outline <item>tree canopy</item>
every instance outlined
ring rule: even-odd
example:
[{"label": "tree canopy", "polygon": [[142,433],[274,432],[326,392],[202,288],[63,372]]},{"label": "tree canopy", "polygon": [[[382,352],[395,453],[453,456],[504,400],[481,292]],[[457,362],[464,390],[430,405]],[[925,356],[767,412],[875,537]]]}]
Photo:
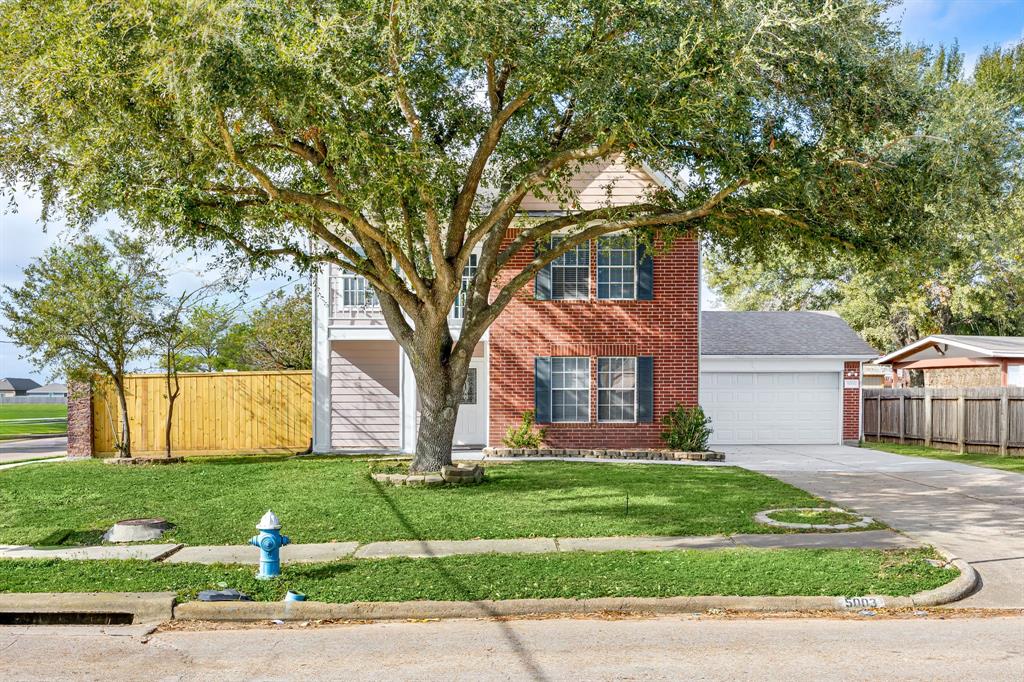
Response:
[{"label": "tree canopy", "polygon": [[[889,351],[932,333],[1000,335],[1024,335],[1024,171],[1024,43],[1014,47],[985,51],[969,78],[962,75],[962,58],[956,50],[941,50],[929,58],[930,68],[922,72],[923,78],[938,83],[938,103],[928,119],[929,134],[950,140],[949,150],[932,162],[950,178],[942,193],[932,199],[918,231],[919,241],[882,254],[839,252],[808,259],[783,243],[774,246],[759,263],[712,250],[707,269],[710,284],[720,292],[729,306],[736,309],[835,309],[879,349]],[[960,155],[966,149],[978,152]]]}]

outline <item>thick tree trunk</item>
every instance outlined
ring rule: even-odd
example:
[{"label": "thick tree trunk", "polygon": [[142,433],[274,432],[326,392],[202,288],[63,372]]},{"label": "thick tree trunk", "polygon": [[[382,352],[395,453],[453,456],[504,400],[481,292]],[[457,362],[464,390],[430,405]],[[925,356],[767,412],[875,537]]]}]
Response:
[{"label": "thick tree trunk", "polygon": [[452,446],[459,406],[471,358],[451,354],[451,340],[446,326],[435,335],[417,332],[418,338],[426,348],[420,348],[419,362],[413,361],[413,369],[416,376],[420,412],[415,455],[411,467],[412,472],[437,472],[444,466],[452,464]]}]

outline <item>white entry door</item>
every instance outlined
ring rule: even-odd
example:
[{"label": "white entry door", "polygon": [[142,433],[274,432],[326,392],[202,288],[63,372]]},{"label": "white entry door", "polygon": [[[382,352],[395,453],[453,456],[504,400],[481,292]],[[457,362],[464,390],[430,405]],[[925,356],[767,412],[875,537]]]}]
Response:
[{"label": "white entry door", "polygon": [[457,446],[485,446],[486,434],[486,389],[485,358],[472,358],[461,401],[453,440],[453,444]]},{"label": "white entry door", "polygon": [[840,442],[841,405],[840,372],[705,372],[701,374],[699,402],[711,420],[713,444],[830,444]]}]

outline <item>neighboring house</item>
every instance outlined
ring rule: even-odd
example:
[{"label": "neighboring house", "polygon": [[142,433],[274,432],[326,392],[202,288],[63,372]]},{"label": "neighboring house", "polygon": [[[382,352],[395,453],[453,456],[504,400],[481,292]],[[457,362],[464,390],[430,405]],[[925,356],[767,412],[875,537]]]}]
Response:
[{"label": "neighboring house", "polygon": [[1024,337],[951,335],[932,335],[882,357],[874,362],[879,365],[887,365],[898,370],[919,370],[923,372],[926,388],[948,388],[1024,386]]},{"label": "neighboring house", "polygon": [[862,366],[864,388],[884,388],[893,386],[895,377],[892,367],[876,365],[872,363],[868,363]]},{"label": "neighboring house", "polygon": [[[661,447],[661,418],[675,406],[703,404],[713,417],[716,443],[834,443],[859,439],[859,362],[878,356],[837,317],[816,313],[706,313],[703,319],[711,335],[701,333],[699,244],[694,238],[682,237],[651,255],[629,238],[611,237],[594,241],[560,257],[517,294],[476,347],[455,431],[454,446],[469,448],[500,444],[506,430],[532,408],[550,446],[573,448]],[[364,279],[329,266],[321,269],[314,286],[314,451],[414,451],[416,438],[417,404],[415,380],[409,362],[387,328],[370,286]],[[611,162],[586,164],[573,181],[581,209],[631,203],[647,191],[665,183],[657,174]],[[530,196],[520,207],[525,217],[559,214],[557,203]],[[532,258],[532,250],[525,248],[496,280],[496,290]],[[455,336],[461,325],[461,304],[457,301],[449,318]],[[464,275],[472,276],[475,257]],[[701,338],[707,347],[701,358]]]},{"label": "neighboring house", "polygon": [[50,383],[27,391],[27,395],[31,396],[46,397],[67,397],[68,390],[66,385],[61,383]]},{"label": "neighboring house", "polygon": [[13,397],[26,395],[29,390],[39,387],[39,384],[35,380],[24,378],[4,378],[0,380],[0,397]]}]

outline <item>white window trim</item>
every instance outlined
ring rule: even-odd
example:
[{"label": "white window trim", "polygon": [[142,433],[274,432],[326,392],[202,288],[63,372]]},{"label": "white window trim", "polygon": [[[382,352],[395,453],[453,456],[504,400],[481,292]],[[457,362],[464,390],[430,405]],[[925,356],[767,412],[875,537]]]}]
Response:
[{"label": "white window trim", "polygon": [[[591,377],[592,369],[591,358],[588,356],[551,356],[551,377],[549,377],[549,402],[551,410],[551,424],[587,424],[593,421],[591,412],[592,392]],[[587,420],[554,420],[554,394],[556,390],[583,390],[581,389],[557,389],[553,387],[554,364],[554,360],[568,358],[586,360],[587,373],[586,371],[587,411]]]},{"label": "white window trim", "polygon": [[[600,243],[601,237],[595,240],[596,244],[595,269],[595,285],[597,290],[595,300],[604,301],[633,301],[638,300],[639,268],[639,264],[637,256],[637,245],[636,238],[632,236],[634,257],[633,262],[633,297],[600,297],[600,273],[601,269],[600,258]],[[620,235],[613,234],[604,236],[613,238]],[[622,267],[620,266],[604,266],[607,267]]]},{"label": "white window trim", "polygon": [[[571,298],[556,298],[554,288],[554,270],[556,267],[569,268],[577,268],[581,266],[558,266],[553,260],[548,266],[551,279],[551,301],[586,301],[595,300],[592,281],[592,268],[594,264],[593,243],[592,239],[573,247],[579,248],[585,245],[588,259],[587,266],[587,273],[586,282],[587,288],[585,297]],[[557,233],[551,236],[552,239],[556,238],[563,239],[572,235],[567,234]]]},{"label": "white window trim", "polygon": [[[619,423],[632,424],[637,423],[639,390],[638,381],[638,366],[637,357],[633,356],[598,356],[596,368],[598,380],[596,389],[597,393],[597,399],[596,403],[597,411],[595,416],[597,423]],[[626,359],[633,360],[633,373],[634,377],[633,398],[633,419],[629,420],[622,420],[600,419],[600,394],[602,390],[609,391],[624,389],[601,389],[600,384],[600,361],[603,359]]]}]

